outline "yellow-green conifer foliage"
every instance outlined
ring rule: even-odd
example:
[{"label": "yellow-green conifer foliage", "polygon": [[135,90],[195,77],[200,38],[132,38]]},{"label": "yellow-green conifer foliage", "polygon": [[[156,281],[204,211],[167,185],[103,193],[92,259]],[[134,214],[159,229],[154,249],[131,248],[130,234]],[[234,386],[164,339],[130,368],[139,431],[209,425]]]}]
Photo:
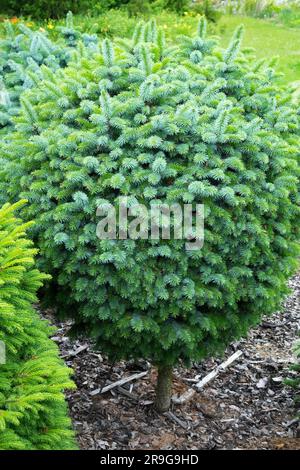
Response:
[{"label": "yellow-green conifer foliage", "polygon": [[70,370],[59,360],[57,346],[49,337],[52,330],[45,321],[41,320],[32,305],[36,300],[36,291],[47,277],[34,267],[34,257],[36,250],[32,248],[32,243],[26,239],[26,230],[31,223],[23,224],[13,213],[24,201],[12,205],[6,204],[0,210],[0,340],[5,346],[6,358],[2,357],[0,368],[0,449],[71,449],[75,447],[74,437],[64,397],[63,390],[75,386],[70,379]]}]

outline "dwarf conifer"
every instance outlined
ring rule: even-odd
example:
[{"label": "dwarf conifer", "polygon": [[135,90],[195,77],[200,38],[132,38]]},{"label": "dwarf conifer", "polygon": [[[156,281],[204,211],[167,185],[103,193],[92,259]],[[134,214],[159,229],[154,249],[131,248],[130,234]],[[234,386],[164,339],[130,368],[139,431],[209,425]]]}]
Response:
[{"label": "dwarf conifer", "polygon": [[[159,369],[157,406],[161,411],[169,406],[172,368],[179,360],[187,364],[223,350],[230,341],[241,336],[265,314],[270,314],[279,308],[282,298],[288,292],[286,281],[296,268],[299,251],[299,118],[287,91],[278,87],[272,64],[255,60],[249,51],[241,52],[242,28],[238,29],[228,47],[223,50],[216,40],[207,37],[205,20],[201,20],[195,37],[181,39],[176,46],[167,44],[163,34],[153,22],[138,25],[131,40],[102,42],[101,53],[91,57],[83,54],[67,68],[59,72],[51,83],[46,80],[22,97],[22,113],[16,121],[16,130],[1,153],[7,162],[2,173],[9,198],[27,197],[30,202],[26,210],[27,218],[37,220],[32,233],[39,247],[42,266],[51,272],[60,286],[67,292],[76,329],[92,336],[101,349],[115,359],[139,357],[150,359]],[[149,210],[153,204],[205,204],[204,246],[198,250],[186,250],[185,240],[175,239],[166,240],[150,238],[99,240],[96,233],[98,219],[96,209],[110,204],[117,206],[122,196],[127,196],[129,208],[142,202]]]}]

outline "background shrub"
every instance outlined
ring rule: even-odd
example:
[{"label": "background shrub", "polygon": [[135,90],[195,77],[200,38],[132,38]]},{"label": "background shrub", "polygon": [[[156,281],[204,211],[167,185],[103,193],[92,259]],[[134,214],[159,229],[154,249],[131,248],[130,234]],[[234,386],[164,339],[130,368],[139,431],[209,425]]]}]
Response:
[{"label": "background shrub", "polygon": [[[17,121],[17,129],[1,153],[6,162],[2,173],[10,198],[26,197],[31,201],[25,212],[27,219],[37,219],[33,234],[40,249],[43,269],[49,269],[60,286],[66,291],[60,309],[66,308],[66,299],[70,299],[70,314],[75,317],[75,329],[93,336],[99,347],[113,358],[147,357],[159,367],[159,390],[170,389],[162,380],[170,384],[171,367],[180,360],[187,363],[221,351],[233,338],[240,337],[265,314],[270,314],[280,308],[282,298],[288,291],[286,282],[297,266],[299,230],[299,139],[299,117],[291,102],[289,92],[277,87],[275,73],[270,64],[240,52],[242,29],[238,29],[227,49],[222,49],[215,40],[206,36],[206,22],[201,19],[196,36],[183,36],[176,46],[169,47],[154,22],[138,25],[132,39],[117,42],[103,41],[101,55],[83,57],[54,76],[52,82],[45,81],[22,97],[23,110]],[[99,240],[96,235],[96,208],[109,203],[116,204],[123,195],[129,196],[129,205],[134,206],[137,201],[149,206],[159,203],[205,203],[205,242],[202,250],[186,252],[184,240]],[[160,410],[168,406],[159,402]]]},{"label": "background shrub", "polygon": [[36,291],[47,277],[35,269],[33,257],[37,251],[31,248],[32,243],[25,238],[25,232],[30,224],[25,225],[12,214],[24,201],[13,206],[6,204],[0,210],[0,341],[4,342],[6,349],[6,364],[0,364],[0,449],[12,449],[16,450],[27,449],[66,449],[75,448],[74,436],[70,424],[64,399],[63,390],[74,386],[70,379],[70,370],[65,367],[58,356],[58,350],[54,342],[49,339],[49,335],[52,331],[45,322],[40,320],[32,305],[36,300]]},{"label": "background shrub", "polygon": [[299,0],[297,1],[292,1],[282,5],[277,14],[279,21],[288,27],[300,27],[300,4]]},{"label": "background shrub", "polygon": [[12,124],[11,118],[17,114],[19,109],[19,99],[22,92],[27,88],[29,88],[41,78],[42,74],[39,65],[46,64],[53,70],[66,65],[68,58],[68,52],[51,41],[46,35],[39,31],[34,32],[22,23],[15,27],[10,22],[5,22],[6,35],[0,39],[1,58],[0,59],[0,84],[1,90],[0,113],[0,127],[5,133]]},{"label": "background shrub", "polygon": [[129,16],[127,9],[119,10],[112,10],[105,12],[98,16],[94,17],[87,17],[81,16],[80,21],[81,31],[88,31],[91,33],[95,33],[103,37],[131,37],[132,34],[136,25],[136,19],[134,16],[130,17]]},{"label": "background shrub", "polygon": [[193,3],[190,8],[190,13],[196,15],[204,15],[208,21],[215,23],[220,19],[221,15],[222,15],[220,10],[215,7],[214,3],[210,0],[200,0],[198,1]]},{"label": "background shrub", "polygon": [[174,11],[178,13],[181,13],[188,10],[191,5],[191,1],[189,0],[164,0],[163,7]]},{"label": "background shrub", "polygon": [[[99,0],[95,1],[89,0],[68,0],[64,1],[56,0],[38,0],[33,2],[26,0],[4,0],[1,4],[1,13],[20,16],[20,15],[27,16],[38,19],[60,18],[66,15],[70,10],[74,13],[81,13],[100,14],[112,8],[128,7],[133,12],[148,11],[147,6],[154,1],[119,0]],[[175,3],[169,1],[163,0],[163,3]],[[179,3],[188,3],[186,2],[180,1]]]},{"label": "background shrub", "polygon": [[69,0],[62,2],[58,0],[38,0],[34,2],[26,0],[21,1],[13,0],[2,0],[0,12],[11,15],[24,16],[30,16],[37,19],[60,18],[64,16],[70,10],[74,13],[80,13],[89,14],[93,16],[105,13],[107,10],[119,8],[126,9],[131,16],[143,14],[147,15],[165,9],[181,14],[188,11],[192,8],[195,13],[208,13],[208,18],[217,17],[217,13],[211,0],[199,0],[195,3],[190,0],[99,0],[95,1],[89,0]]}]

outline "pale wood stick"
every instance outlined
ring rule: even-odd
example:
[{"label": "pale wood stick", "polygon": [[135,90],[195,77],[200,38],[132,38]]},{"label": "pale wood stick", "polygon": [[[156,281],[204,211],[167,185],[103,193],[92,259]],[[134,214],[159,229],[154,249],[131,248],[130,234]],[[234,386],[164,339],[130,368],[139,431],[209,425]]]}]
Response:
[{"label": "pale wood stick", "polygon": [[[225,370],[229,366],[243,354],[243,352],[239,350],[232,355],[225,361],[223,362],[201,380],[195,384],[197,391],[201,390],[204,386],[216,377],[220,372]],[[172,397],[172,401],[176,404],[183,404],[189,400],[195,395],[196,391],[194,388],[190,388],[179,397]]]},{"label": "pale wood stick", "polygon": [[91,397],[100,393],[101,394],[106,393],[106,392],[122,385],[131,381],[136,380],[143,377],[148,374],[148,370],[143,372],[137,373],[119,380],[106,386],[101,389],[101,388],[96,389],[90,392]]}]

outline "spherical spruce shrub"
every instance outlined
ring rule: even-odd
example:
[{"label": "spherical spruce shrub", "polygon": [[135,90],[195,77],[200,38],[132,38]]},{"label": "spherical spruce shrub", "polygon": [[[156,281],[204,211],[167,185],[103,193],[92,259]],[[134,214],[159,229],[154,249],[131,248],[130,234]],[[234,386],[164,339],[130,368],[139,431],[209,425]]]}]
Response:
[{"label": "spherical spruce shrub", "polygon": [[38,316],[31,303],[36,302],[36,292],[47,276],[41,274],[34,266],[34,257],[36,250],[32,249],[32,243],[25,238],[25,232],[30,224],[24,224],[14,216],[14,212],[25,201],[12,205],[6,204],[0,210],[0,372],[0,449],[17,450],[48,449],[71,449],[76,447],[62,390],[75,387],[70,379],[70,372],[58,357],[58,349],[49,336],[52,331]]},{"label": "spherical spruce shrub", "polygon": [[[158,367],[157,408],[164,411],[169,406],[172,369],[179,360],[187,364],[223,350],[230,341],[241,336],[265,314],[275,312],[287,292],[286,281],[296,268],[299,236],[299,139],[299,118],[290,101],[289,92],[276,86],[276,75],[268,63],[257,62],[248,51],[240,52],[242,29],[238,29],[227,49],[222,49],[214,39],[206,38],[206,23],[201,19],[196,36],[191,38],[183,37],[177,46],[168,46],[153,22],[137,26],[131,41],[102,41],[102,54],[78,58],[78,62],[57,74],[52,82],[45,81],[22,97],[23,112],[16,122],[17,130],[1,154],[7,161],[2,176],[10,198],[25,197],[30,201],[25,217],[37,220],[32,234],[40,249],[41,267],[50,271],[64,292],[59,311],[69,302],[76,329],[92,336],[99,348],[113,358],[148,358]],[[205,204],[205,240],[201,250],[186,250],[186,240],[117,239],[101,241],[97,236],[97,207],[117,206],[122,196],[128,196],[128,205],[132,207],[138,202],[150,207],[156,203]]]}]

